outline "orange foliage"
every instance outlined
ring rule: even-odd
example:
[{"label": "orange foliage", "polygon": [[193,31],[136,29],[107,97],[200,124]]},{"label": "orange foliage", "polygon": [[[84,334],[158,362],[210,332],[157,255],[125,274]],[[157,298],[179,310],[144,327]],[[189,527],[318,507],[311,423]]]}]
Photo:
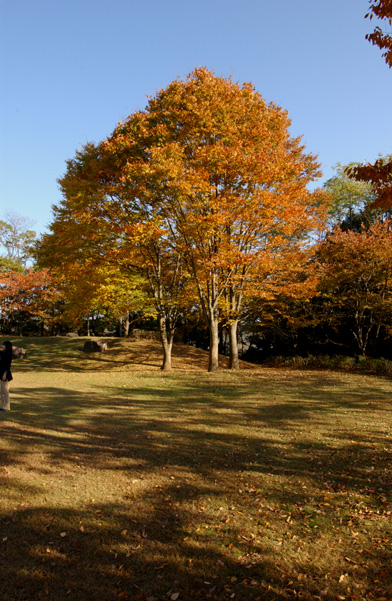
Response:
[{"label": "orange foliage", "polygon": [[306,153],[300,139],[289,137],[290,120],[286,111],[272,103],[268,104],[250,83],[240,85],[202,68],[196,70],[183,81],[176,80],[150,100],[146,109],[135,113],[117,127],[109,138],[97,146],[89,144],[68,164],[67,174],[60,180],[65,199],[56,210],[56,220],[52,228],[76,256],[80,253],[140,269],[147,275],[158,312],[169,323],[178,308],[189,303],[195,304],[195,289],[211,330],[211,369],[217,368],[217,329],[220,316],[235,322],[240,318],[244,296],[261,285],[260,273],[268,279],[275,268],[277,257],[290,256],[287,267],[297,262],[317,231],[324,225],[327,197],[320,189],[310,193],[306,185],[321,175],[316,156]]},{"label": "orange foliage", "polygon": [[47,317],[46,311],[50,302],[56,294],[53,280],[46,269],[35,271],[31,269],[25,272],[13,271],[4,272],[0,274],[0,302],[1,310],[10,313],[22,311],[32,316]]},{"label": "orange foliage", "polygon": [[380,159],[373,164],[368,163],[366,164],[353,167],[347,170],[348,175],[356,180],[369,182],[372,184],[372,188],[377,197],[377,198],[373,206],[390,210],[392,206],[392,157],[388,160]]},{"label": "orange foliage", "polygon": [[338,229],[320,246],[318,257],[321,276],[321,289],[331,302],[330,319],[338,322],[342,319],[351,324],[351,329],[359,350],[365,354],[370,335],[374,334],[383,326],[389,330],[392,316],[392,236],[391,221],[377,222],[366,231],[365,227],[361,232],[351,231],[344,232]]},{"label": "orange foliage", "polygon": [[[378,25],[371,34],[367,34],[366,37],[372,44],[376,45],[381,49],[386,51],[382,54],[388,66],[392,68],[392,37],[390,33],[383,32],[381,28]],[[371,1],[370,6],[370,13],[364,16],[371,19],[375,16],[380,19],[386,20],[390,27],[392,24],[392,0],[377,0],[375,1]]]},{"label": "orange foliage", "polygon": [[272,103],[268,105],[251,84],[238,85],[227,79],[217,77],[206,69],[197,69],[184,81],[175,81],[151,99],[146,110],[130,116],[101,147],[103,155],[110,158],[113,168],[105,183],[109,182],[117,197],[130,208],[141,203],[164,221],[165,227],[171,234],[176,251],[184,254],[189,271],[198,290],[201,305],[211,328],[214,322],[215,331],[221,303],[230,296],[229,319],[239,319],[244,294],[254,285],[254,274],[265,270],[265,264],[273,264],[273,258],[289,249],[293,259],[296,250],[308,245],[311,233],[323,226],[327,197],[319,190],[310,193],[305,186],[321,174],[315,155],[306,154],[299,138],[290,138],[289,131],[290,121],[286,111]]}]

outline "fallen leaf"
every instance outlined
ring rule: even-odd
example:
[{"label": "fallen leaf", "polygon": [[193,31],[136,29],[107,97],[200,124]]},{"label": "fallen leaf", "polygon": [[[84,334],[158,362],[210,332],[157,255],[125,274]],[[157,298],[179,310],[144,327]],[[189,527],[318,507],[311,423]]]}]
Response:
[{"label": "fallen leaf", "polygon": [[179,597],[180,593],[176,593],[172,594],[170,598],[171,600],[172,601],[176,601]]},{"label": "fallen leaf", "polygon": [[61,532],[60,534],[60,538],[61,537],[63,538],[67,536],[67,532]]}]

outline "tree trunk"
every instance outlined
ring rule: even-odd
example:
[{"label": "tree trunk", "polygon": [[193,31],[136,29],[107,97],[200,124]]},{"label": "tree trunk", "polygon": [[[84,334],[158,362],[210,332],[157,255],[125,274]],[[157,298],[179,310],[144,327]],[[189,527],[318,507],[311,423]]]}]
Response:
[{"label": "tree trunk", "polygon": [[124,328],[124,337],[127,338],[129,337],[130,321],[129,317],[129,313],[128,311],[125,317]]},{"label": "tree trunk", "polygon": [[364,328],[357,316],[357,326],[356,330],[351,330],[353,334],[357,344],[361,356],[364,357],[366,356],[366,349],[369,336],[370,329]]},{"label": "tree trunk", "polygon": [[217,311],[211,311],[209,323],[210,339],[209,360],[209,364],[208,371],[211,372],[219,370],[219,355],[218,351],[219,347],[219,339],[218,316]]},{"label": "tree trunk", "polygon": [[238,321],[230,322],[229,329],[229,369],[239,369],[240,365],[239,366],[238,349],[237,333],[238,327]]},{"label": "tree trunk", "polygon": [[159,315],[159,324],[160,338],[162,346],[163,352],[163,360],[161,368],[162,371],[170,371],[172,368],[172,363],[171,359],[172,355],[172,350],[174,334],[174,329],[167,327],[166,319],[166,315]]},{"label": "tree trunk", "polygon": [[170,371],[172,368],[172,359],[171,361],[172,354],[172,350],[173,340],[171,339],[172,340],[167,340],[165,341],[161,340],[163,349],[163,360],[161,368],[162,371]]}]

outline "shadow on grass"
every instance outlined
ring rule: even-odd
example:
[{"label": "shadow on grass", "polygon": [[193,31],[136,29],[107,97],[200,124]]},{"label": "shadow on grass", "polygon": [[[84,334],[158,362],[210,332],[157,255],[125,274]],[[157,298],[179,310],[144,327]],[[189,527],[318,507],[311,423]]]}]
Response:
[{"label": "shadow on grass", "polygon": [[[171,498],[170,503],[157,493],[153,499],[144,498],[142,503],[150,505],[148,514],[141,521],[140,514],[118,504],[95,505],[85,509],[59,510],[46,507],[20,510],[4,518],[2,526],[3,532],[10,523],[10,534],[3,543],[0,564],[2,571],[2,599],[6,601],[48,599],[55,601],[69,599],[81,601],[127,599],[171,599],[179,591],[181,599],[228,599],[236,597],[240,599],[257,599],[263,590],[263,599],[276,599],[276,585],[270,584],[279,574],[269,558],[251,564],[249,549],[246,542],[238,542],[242,532],[232,529],[226,545],[236,545],[238,557],[222,552],[210,535],[202,533],[197,537],[187,537],[187,525],[192,523],[193,515],[176,507],[176,499],[183,500],[177,489],[166,488],[165,499]],[[263,549],[253,546],[251,552],[260,554]]]},{"label": "shadow on grass", "polygon": [[[99,389],[90,393],[59,387],[19,389],[19,407],[2,425],[2,435],[8,442],[2,453],[3,464],[22,469],[27,465],[37,476],[36,484],[26,488],[26,497],[45,494],[45,479],[60,474],[71,497],[70,503],[17,503],[22,488],[17,479],[4,479],[3,497],[15,506],[2,516],[0,564],[3,577],[2,592],[4,601],[51,599],[80,601],[126,599],[156,600],[177,599],[258,600],[314,599],[316,595],[328,601],[336,598],[337,585],[322,590],[318,555],[308,557],[305,568],[284,556],[302,557],[293,538],[306,537],[312,550],[331,528],[342,528],[342,520],[352,521],[352,495],[366,500],[366,508],[376,516],[386,511],[392,481],[388,467],[391,456],[384,423],[391,400],[387,390],[358,389],[347,382],[339,393],[335,378],[302,375],[301,381],[291,378],[277,382],[260,379],[263,401],[255,400],[254,383],[233,378],[225,384],[217,377],[207,381],[188,377],[178,384],[156,378],[156,388],[130,387]],[[372,565],[353,556],[344,568],[359,584],[361,594],[371,591],[379,574],[391,560],[391,552],[381,542],[370,550]],[[102,477],[120,471],[123,489],[117,490],[114,502],[83,497],[83,474],[96,474],[98,491]],[[281,519],[285,525],[287,513],[294,524],[292,537],[273,540],[268,536],[269,523]],[[337,494],[345,510],[338,513],[325,501],[325,494]],[[373,415],[380,414],[380,425],[374,418],[367,428],[362,403],[370,402]],[[45,462],[30,466],[27,453],[41,453]],[[306,569],[306,580],[297,578]],[[384,585],[391,583],[388,572]],[[342,571],[334,575],[337,582]]]},{"label": "shadow on grass", "polygon": [[[377,391],[376,401],[373,389],[346,389],[339,395],[336,391],[336,380],[329,381],[308,376],[296,390],[292,381],[279,384],[280,401],[274,398],[274,385],[263,385],[263,402],[254,401],[254,390],[247,383],[233,382],[225,387],[207,381],[184,382],[180,388],[163,386],[148,390],[136,387],[119,389],[113,394],[112,386],[95,393],[82,392],[61,388],[27,389],[19,389],[20,404],[25,410],[13,413],[13,428],[2,431],[16,446],[8,453],[18,462],[18,445],[23,456],[29,445],[43,445],[50,464],[62,463],[65,455],[82,454],[86,460],[102,467],[100,456],[122,459],[125,467],[127,458],[132,459],[132,470],[136,462],[148,471],[166,464],[215,471],[233,470],[303,475],[318,481],[323,474],[333,484],[339,484],[347,474],[351,489],[379,485],[384,479],[371,467],[381,456],[385,462],[390,456],[386,447],[384,451],[380,446],[391,442],[386,431],[391,403],[388,391]],[[368,403],[364,405],[365,398],[371,398],[371,410],[382,414],[368,427],[366,420]],[[356,431],[356,414],[365,422]]]}]

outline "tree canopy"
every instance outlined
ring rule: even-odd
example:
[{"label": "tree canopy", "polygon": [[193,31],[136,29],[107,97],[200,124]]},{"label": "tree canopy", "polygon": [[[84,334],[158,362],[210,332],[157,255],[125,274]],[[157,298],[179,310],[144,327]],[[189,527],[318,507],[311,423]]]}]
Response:
[{"label": "tree canopy", "polygon": [[392,237],[391,222],[387,220],[383,223],[379,221],[369,227],[360,231],[343,231],[338,229],[322,244],[317,254],[321,271],[321,281],[320,288],[324,298],[330,324],[337,326],[345,322],[349,327],[360,354],[365,355],[369,342],[379,336],[382,326],[389,331],[392,314]]},{"label": "tree canopy", "polygon": [[[68,214],[82,224],[83,236],[88,238],[92,222],[94,226],[91,236],[94,240],[103,231],[110,244],[105,243],[106,258],[114,255],[122,262],[139,265],[149,277],[152,289],[166,291],[163,306],[165,325],[169,322],[168,308],[186,302],[199,303],[210,330],[210,370],[218,369],[218,325],[224,321],[231,326],[233,346],[244,298],[255,286],[268,281],[284,255],[290,254],[290,265],[301,262],[315,232],[323,226],[328,198],[322,190],[308,191],[307,184],[320,176],[320,168],[315,156],[306,152],[300,139],[289,135],[290,120],[286,111],[272,103],[268,104],[250,83],[238,84],[202,68],[194,71],[184,81],[176,80],[150,100],[146,109],[135,113],[118,125],[110,137],[98,145],[89,144],[69,162],[67,172],[60,182],[64,196],[58,217]],[[181,273],[181,298],[174,294],[175,286],[165,287],[167,273]],[[236,364],[237,349],[232,348],[233,368]]]}]

